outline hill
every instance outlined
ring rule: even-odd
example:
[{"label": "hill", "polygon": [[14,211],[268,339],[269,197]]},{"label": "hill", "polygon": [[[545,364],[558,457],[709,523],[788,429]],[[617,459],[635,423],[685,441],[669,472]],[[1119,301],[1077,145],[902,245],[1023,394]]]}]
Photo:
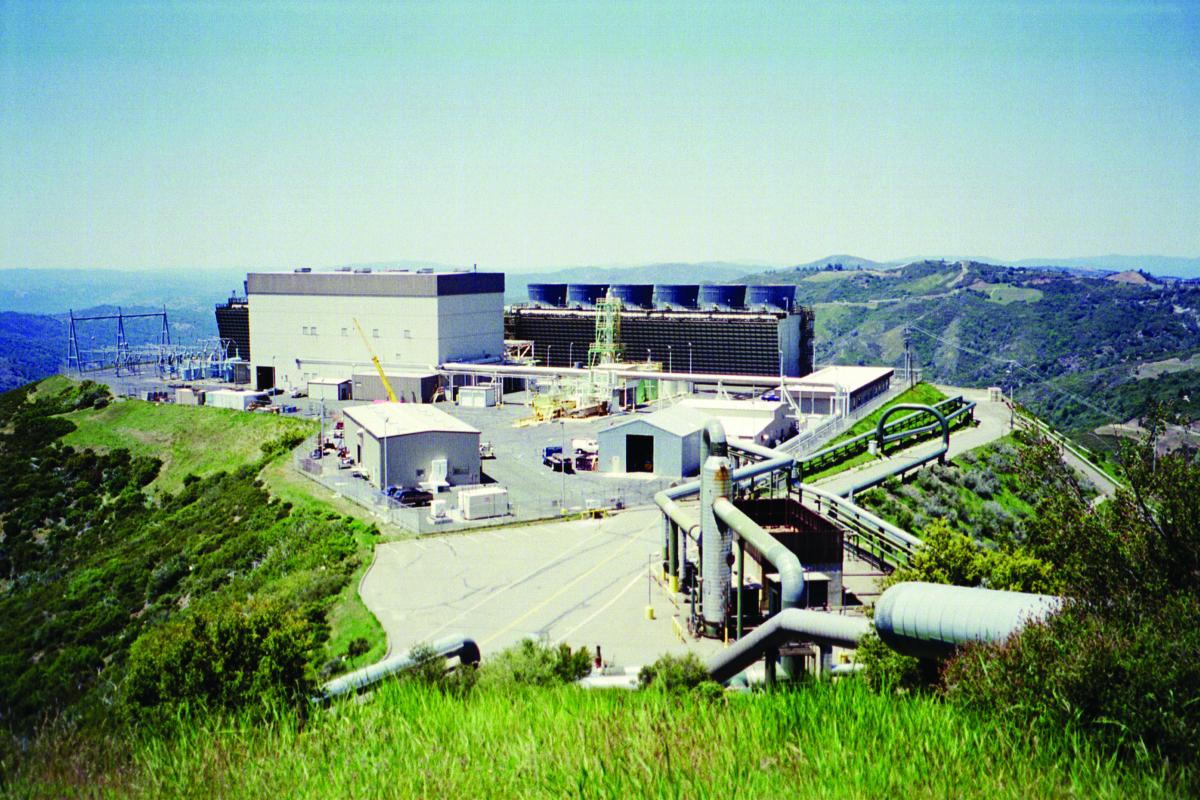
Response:
[{"label": "hill", "polygon": [[1022,269],[971,262],[924,261],[887,271],[868,270],[770,271],[746,277],[745,282],[783,282],[796,284],[798,301],[812,305],[816,311],[817,362],[902,364],[906,331],[925,380],[976,387],[1001,386],[1055,424],[1076,434],[1142,413],[1141,402],[1150,397],[1178,399],[1191,419],[1200,417],[1194,398],[1200,397],[1200,371],[1186,369],[1136,382],[1139,365],[1173,358],[1183,360],[1200,351],[1200,285],[1152,280],[1116,281],[1058,270]]},{"label": "hill", "polygon": [[[0,511],[4,533],[0,546],[0,714],[9,730],[27,733],[47,719],[76,722],[103,720],[131,689],[126,677],[151,663],[160,665],[148,674],[189,675],[193,699],[204,700],[202,686],[217,687],[211,669],[246,670],[247,679],[270,667],[270,685],[307,692],[319,670],[337,671],[349,656],[377,656],[385,647],[381,630],[361,605],[351,581],[369,562],[376,530],[309,496],[277,497],[259,476],[303,439],[311,424],[245,413],[237,424],[219,409],[162,407],[138,402],[112,403],[105,387],[56,378],[0,394]],[[194,658],[195,644],[175,647],[201,630],[221,631],[211,646],[231,651]],[[163,703],[180,691],[181,683],[154,688]],[[82,449],[60,441],[74,436],[77,443],[103,447]],[[252,684],[263,688],[264,672]],[[221,702],[231,702],[225,687]]]}]

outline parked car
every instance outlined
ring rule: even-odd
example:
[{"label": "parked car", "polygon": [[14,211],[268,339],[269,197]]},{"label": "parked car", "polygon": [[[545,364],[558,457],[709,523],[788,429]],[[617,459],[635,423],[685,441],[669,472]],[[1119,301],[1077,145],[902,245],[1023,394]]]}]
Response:
[{"label": "parked car", "polygon": [[347,457],[344,457],[339,460],[338,467],[340,469],[348,469],[353,468],[354,464],[353,460]]},{"label": "parked car", "polygon": [[290,393],[290,397],[294,399],[307,397],[308,396],[306,391],[299,389],[293,389]]},{"label": "parked car", "polygon": [[408,488],[397,492],[392,496],[402,507],[425,507],[429,506],[433,499],[433,494],[424,490]]},{"label": "parked car", "polygon": [[310,458],[315,460],[323,458],[323,448],[317,448],[312,450],[310,454]]},{"label": "parked car", "polygon": [[488,459],[495,458],[493,444],[489,441],[480,442],[479,451],[481,459]]},{"label": "parked car", "polygon": [[269,396],[276,396],[284,394],[284,390],[278,387],[272,387],[264,391]]}]

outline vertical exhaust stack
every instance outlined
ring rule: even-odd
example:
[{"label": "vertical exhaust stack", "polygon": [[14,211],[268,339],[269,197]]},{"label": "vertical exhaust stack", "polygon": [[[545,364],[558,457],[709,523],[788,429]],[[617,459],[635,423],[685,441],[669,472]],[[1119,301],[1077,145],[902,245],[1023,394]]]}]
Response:
[{"label": "vertical exhaust stack", "polygon": [[730,560],[732,553],[732,533],[727,526],[719,524],[714,509],[715,500],[731,495],[731,473],[724,427],[717,421],[709,420],[702,433],[701,497],[702,599],[702,614],[705,634],[714,637],[723,636],[727,618],[727,607],[731,583]]}]

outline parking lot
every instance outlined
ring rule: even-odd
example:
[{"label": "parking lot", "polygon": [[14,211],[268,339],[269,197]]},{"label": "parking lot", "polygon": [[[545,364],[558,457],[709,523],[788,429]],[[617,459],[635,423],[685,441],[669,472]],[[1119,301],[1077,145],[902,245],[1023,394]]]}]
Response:
[{"label": "parking lot", "polygon": [[[376,560],[361,583],[361,597],[386,630],[391,652],[457,632],[475,639],[486,656],[529,637],[578,646],[601,647],[605,661],[620,667],[646,664],[666,652],[680,653],[690,649],[704,656],[723,646],[712,640],[682,642],[672,617],[685,625],[686,609],[679,608],[651,576],[661,570],[661,517],[657,510],[634,510],[595,520],[575,520],[384,543],[377,547]],[[648,602],[655,608],[655,620],[645,619]]]}]

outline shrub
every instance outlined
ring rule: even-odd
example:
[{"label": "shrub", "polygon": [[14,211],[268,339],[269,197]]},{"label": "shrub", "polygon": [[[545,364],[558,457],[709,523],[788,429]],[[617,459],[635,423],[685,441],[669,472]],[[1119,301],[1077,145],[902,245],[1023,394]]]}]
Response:
[{"label": "shrub", "polygon": [[312,694],[313,684],[305,668],[314,637],[313,623],[278,603],[250,603],[243,605],[213,605],[191,610],[186,616],[151,629],[136,640],[130,649],[127,675],[122,690],[126,708],[135,716],[194,705],[216,709],[235,709],[263,705],[273,700],[299,705]]},{"label": "shrub", "polygon": [[706,667],[694,653],[689,652],[681,656],[667,654],[662,656],[650,665],[643,666],[638,675],[639,685],[643,688],[654,688],[668,692],[681,692],[693,689],[710,680]]},{"label": "shrub", "polygon": [[1188,764],[1200,757],[1200,704],[1196,701],[1200,678],[1200,599],[1177,597],[1151,615],[1118,624],[1078,604],[1041,625],[1032,626],[1000,647],[970,647],[949,663],[945,676],[948,696],[991,714],[1014,716],[1027,725],[1054,730],[1075,724],[1111,745],[1134,754],[1151,749]]},{"label": "shrub", "polygon": [[480,671],[479,683],[491,687],[499,687],[511,685],[525,685],[544,686],[574,682],[588,675],[592,670],[592,658],[586,647],[575,650],[565,643],[554,646],[531,639],[526,639],[489,659]]}]

